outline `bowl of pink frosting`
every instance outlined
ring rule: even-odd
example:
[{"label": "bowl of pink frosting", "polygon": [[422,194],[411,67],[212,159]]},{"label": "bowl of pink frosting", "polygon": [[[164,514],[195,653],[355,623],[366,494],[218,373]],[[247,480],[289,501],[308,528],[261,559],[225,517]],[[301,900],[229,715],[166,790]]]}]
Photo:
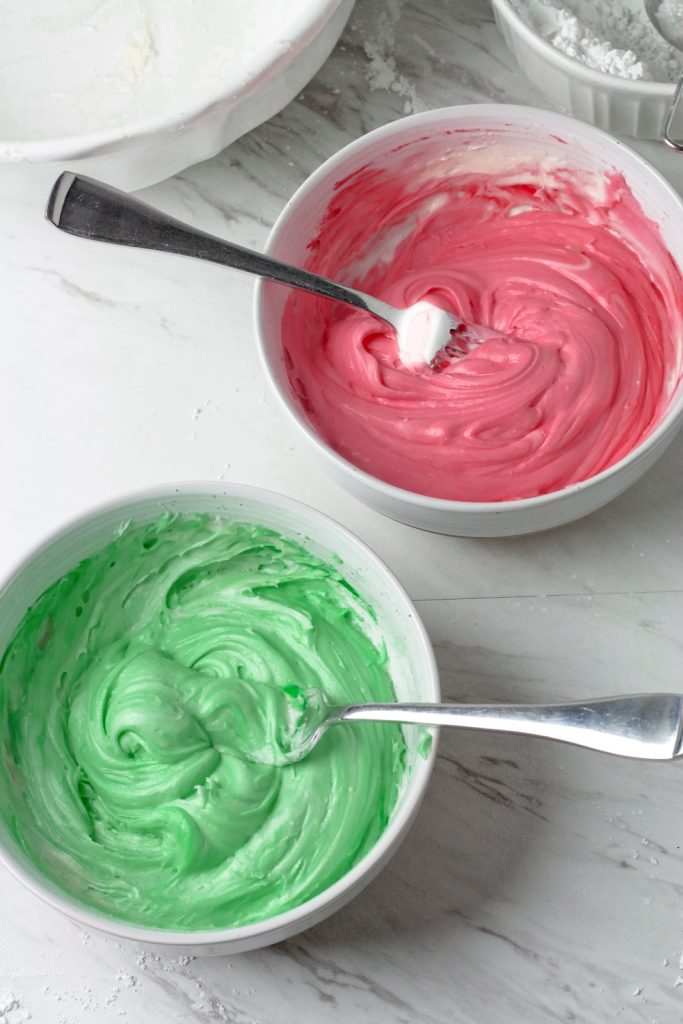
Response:
[{"label": "bowl of pink frosting", "polygon": [[297,191],[274,226],[267,245],[268,253],[375,295],[401,308],[424,299],[468,320],[489,325],[506,337],[494,338],[440,371],[402,364],[393,331],[367,313],[263,281],[256,286],[255,313],[260,350],[265,370],[284,408],[323,465],[342,486],[376,510],[416,527],[455,535],[488,536],[516,535],[558,526],[596,510],[640,478],[673,439],[683,420],[683,200],[639,154],[596,128],[555,113],[506,105],[477,105],[443,109],[409,117],[368,134],[329,159]]}]

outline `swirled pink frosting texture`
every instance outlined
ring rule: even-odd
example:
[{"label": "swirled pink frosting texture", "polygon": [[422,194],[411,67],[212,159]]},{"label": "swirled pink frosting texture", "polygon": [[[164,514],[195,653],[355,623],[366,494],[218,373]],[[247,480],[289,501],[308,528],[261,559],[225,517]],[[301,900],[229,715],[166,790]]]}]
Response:
[{"label": "swirled pink frosting texture", "polygon": [[624,457],[653,430],[666,409],[678,380],[683,313],[683,280],[654,223],[646,217],[621,175],[564,169],[555,162],[546,167],[446,174],[444,169],[400,174],[366,167],[339,184],[312,246],[309,268],[365,289],[401,308],[425,298],[469,320],[491,326],[512,339],[493,339],[442,372],[401,365],[393,332],[371,316],[302,294],[293,295],[286,305],[283,338],[290,382],[313,427],[337,452],[368,473],[410,491],[441,498],[491,502],[542,495],[595,475]]}]

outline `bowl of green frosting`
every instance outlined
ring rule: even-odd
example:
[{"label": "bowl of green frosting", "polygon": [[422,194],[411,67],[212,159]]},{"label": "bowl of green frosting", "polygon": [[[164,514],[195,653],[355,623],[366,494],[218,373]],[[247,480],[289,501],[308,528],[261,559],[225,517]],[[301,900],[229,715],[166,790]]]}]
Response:
[{"label": "bowl of green frosting", "polygon": [[278,942],[333,913],[370,881],[395,850],[412,822],[430,776],[434,753],[429,732],[380,722],[341,726],[329,731],[308,758],[293,764],[279,762],[275,754],[310,691],[322,691],[331,703],[440,699],[433,650],[413,605],[383,563],[353,535],[316,511],[282,496],[241,486],[194,483],[145,492],[105,506],[65,526],[21,563],[0,593],[0,859],[32,892],[83,924],[136,941],[206,953],[238,952]]}]

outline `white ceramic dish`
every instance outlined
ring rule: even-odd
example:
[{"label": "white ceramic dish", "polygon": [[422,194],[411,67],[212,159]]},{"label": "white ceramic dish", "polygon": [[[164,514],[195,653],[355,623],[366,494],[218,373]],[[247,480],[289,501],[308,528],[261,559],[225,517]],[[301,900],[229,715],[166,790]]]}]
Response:
[{"label": "white ceramic dish", "polygon": [[[512,134],[527,155],[535,145],[544,154],[556,149],[564,160],[570,152],[572,165],[592,170],[620,170],[646,213],[660,225],[663,238],[677,262],[683,267],[683,201],[670,184],[639,155],[621,142],[588,125],[559,114],[523,107],[500,105],[475,105],[442,109],[413,116],[380,128],[340,151],[317,170],[290,200],[273,228],[265,249],[273,256],[305,266],[309,252],[308,245],[335,193],[335,184],[373,161],[386,168],[392,154],[412,142],[412,155],[419,167],[419,146],[435,138],[443,139],[444,148],[453,146],[458,136],[451,130],[468,128]],[[454,535],[483,536],[517,535],[554,527],[588,514],[614,498],[642,476],[668,446],[683,422],[683,388],[680,383],[667,413],[653,433],[623,460],[596,476],[556,492],[534,498],[494,503],[473,503],[434,498],[412,493],[377,479],[348,462],[323,441],[308,422],[291,390],[283,357],[281,326],[288,290],[260,280],[255,291],[255,321],[260,352],[265,371],[288,417],[304,435],[313,453],[338,483],[365,503],[388,516],[423,529]]]},{"label": "white ceramic dish", "polygon": [[[187,101],[177,100],[177,109],[83,133],[45,139],[0,138],[0,183],[22,182],[28,175],[44,190],[64,168],[99,178],[127,190],[136,190],[164,179],[201,160],[208,159],[248,131],[268,119],[289,103],[322,66],[339,38],[353,6],[354,0],[308,0],[288,21],[281,37],[272,41],[244,65],[231,65],[219,81]],[[203,65],[203,53],[194,55],[199,73]]]},{"label": "white ceramic dish", "polygon": [[660,139],[666,115],[673,98],[675,86],[670,83],[628,80],[591,69],[560,51],[530,27],[507,0],[491,0],[495,20],[509,48],[516,58],[521,69],[545,99],[563,111],[612,133],[648,139]]},{"label": "white ceramic dish", "polygon": [[[47,539],[16,568],[0,590],[0,652],[4,649],[29,605],[52,583],[81,560],[113,539],[122,521],[149,522],[165,511],[202,512],[255,522],[294,538],[322,557],[339,556],[346,575],[374,607],[386,642],[397,696],[406,701],[438,701],[440,697],[438,674],[431,644],[419,617],[402,587],[375,554],[345,529],[313,509],[278,494],[244,486],[193,482],[140,492],[101,507],[73,521]],[[335,884],[301,906],[270,919],[243,927],[201,932],[177,932],[158,930],[117,921],[78,904],[37,871],[0,820],[0,861],[37,896],[83,925],[123,938],[188,954],[220,955],[250,950],[278,942],[316,923],[344,905],[375,876],[398,847],[412,823],[429,780],[436,751],[435,741],[426,757],[417,751],[418,730],[406,730],[408,774],[405,787],[384,833],[365,857]]]}]

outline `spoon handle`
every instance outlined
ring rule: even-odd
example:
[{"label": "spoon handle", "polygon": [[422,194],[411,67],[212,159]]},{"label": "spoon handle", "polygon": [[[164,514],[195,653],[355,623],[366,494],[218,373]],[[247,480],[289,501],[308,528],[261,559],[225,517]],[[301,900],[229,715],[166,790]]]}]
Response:
[{"label": "spoon handle", "polygon": [[626,757],[654,760],[669,760],[682,754],[683,696],[669,693],[633,695],[561,704],[536,705],[380,704],[351,705],[336,709],[328,723],[367,720],[465,728],[543,737]]},{"label": "spoon handle", "polygon": [[286,264],[249,249],[204,232],[180,221],[116,188],[90,178],[65,171],[55,182],[49,197],[45,215],[48,221],[67,233],[84,238],[121,245],[173,253],[208,261],[260,276],[368,311],[393,325],[399,311],[379,300],[300,268]]}]

